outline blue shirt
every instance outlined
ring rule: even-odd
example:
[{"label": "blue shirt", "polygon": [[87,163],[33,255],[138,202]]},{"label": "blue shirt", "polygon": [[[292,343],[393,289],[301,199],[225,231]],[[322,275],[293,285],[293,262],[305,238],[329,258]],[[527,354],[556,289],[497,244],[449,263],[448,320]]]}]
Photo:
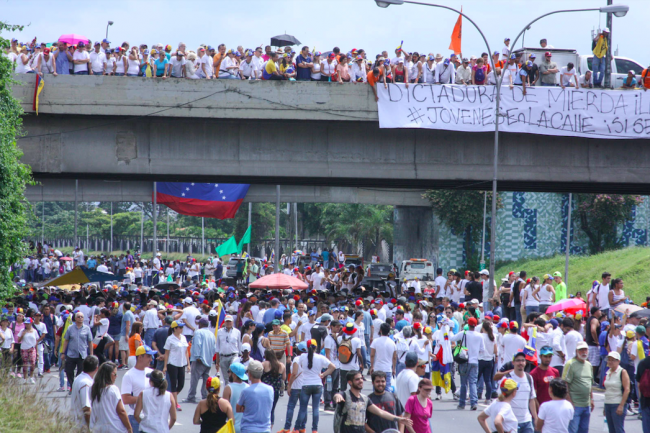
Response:
[{"label": "blue shirt", "polygon": [[371,327],[373,326],[371,314],[367,311],[363,311],[364,315],[363,320],[364,327],[364,331],[365,335],[367,335],[371,336]]},{"label": "blue shirt", "polygon": [[599,334],[598,342],[599,340],[600,354],[602,356],[607,356],[608,352],[607,351],[606,344],[608,332],[607,330],[603,331]]},{"label": "blue shirt", "polygon": [[156,69],[156,76],[158,77],[162,77],[164,73],[166,65],[170,62],[169,61],[166,57],[162,62],[160,58],[159,58],[155,60],[154,65]]},{"label": "blue shirt", "polygon": [[123,314],[122,319],[120,331],[120,337],[128,337],[126,334],[126,322],[129,321],[130,323],[131,328],[135,322],[135,318],[133,314],[129,309],[128,311],[127,311]]},{"label": "blue shirt", "polygon": [[323,251],[322,254],[324,264],[328,263],[329,261],[329,254],[331,254],[327,251]]},{"label": "blue shirt", "polygon": [[301,53],[296,59],[297,75],[297,79],[311,80],[311,68],[308,67],[306,68],[299,67],[298,64],[303,63],[312,63],[312,58],[308,57],[304,57]]},{"label": "blue shirt", "polygon": [[519,70],[513,82],[513,83],[518,85],[522,84],[522,80],[526,79],[522,77],[527,77],[528,75],[525,69],[523,68]]},{"label": "blue shirt", "polygon": [[245,407],[241,421],[241,427],[239,433],[261,433],[270,432],[271,426],[271,411],[273,404],[273,398],[274,392],[272,387],[263,383],[255,383],[242,391],[239,400],[237,404]]},{"label": "blue shirt", "polygon": [[275,319],[275,312],[278,310],[275,308],[270,308],[264,313],[263,317],[263,321],[265,325],[271,322]]},{"label": "blue shirt", "polygon": [[87,261],[87,267],[90,269],[95,269],[97,265],[97,263],[95,259],[91,259]]},{"label": "blue shirt", "polygon": [[315,252],[312,252],[310,255],[311,261],[313,262],[317,262],[319,258],[319,254]]},{"label": "blue shirt", "polygon": [[80,328],[74,323],[68,327],[64,338],[68,343],[66,352],[66,356],[70,358],[86,358],[88,355],[88,346],[92,341],[92,333],[90,329],[87,325],[84,325]]},{"label": "blue shirt", "polygon": [[198,359],[207,367],[211,367],[213,357],[216,352],[216,339],[214,334],[206,328],[201,328],[196,331],[192,340],[191,352],[190,353],[190,361],[192,362]]}]

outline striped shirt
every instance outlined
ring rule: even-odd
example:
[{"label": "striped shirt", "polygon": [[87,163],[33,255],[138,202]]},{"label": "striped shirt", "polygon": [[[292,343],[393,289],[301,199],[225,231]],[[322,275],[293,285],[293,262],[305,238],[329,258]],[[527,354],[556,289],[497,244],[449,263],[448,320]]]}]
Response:
[{"label": "striped shirt", "polygon": [[271,349],[275,351],[284,351],[290,341],[287,332],[281,331],[277,334],[271,332],[267,335],[270,342]]}]

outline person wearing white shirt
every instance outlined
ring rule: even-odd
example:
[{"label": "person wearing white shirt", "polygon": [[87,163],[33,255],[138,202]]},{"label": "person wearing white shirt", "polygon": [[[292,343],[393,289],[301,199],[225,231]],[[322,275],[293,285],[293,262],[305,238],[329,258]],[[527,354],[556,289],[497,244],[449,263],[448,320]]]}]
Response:
[{"label": "person wearing white shirt", "polygon": [[240,67],[240,78],[245,81],[246,79],[251,80],[256,79],[258,75],[257,63],[253,61],[254,57],[252,50],[246,50],[245,55],[245,59],[241,62]]},{"label": "person wearing white shirt", "polygon": [[88,75],[89,71],[89,66],[90,58],[89,54],[85,49],[85,44],[79,41],[78,46],[73,55],[74,71],[74,75]]},{"label": "person wearing white shirt", "polygon": [[358,56],[353,64],[350,65],[350,81],[355,83],[359,82],[363,82],[363,83],[367,82],[367,75],[363,57],[362,56]]},{"label": "person wearing white shirt", "polygon": [[395,393],[400,402],[404,402],[408,400],[410,396],[415,395],[418,390],[418,385],[424,372],[424,362],[418,359],[416,352],[407,352],[404,361],[405,367],[397,376],[395,382]]},{"label": "person wearing white shirt", "polygon": [[106,54],[100,50],[100,43],[96,42],[94,47],[94,51],[89,54],[90,66],[90,75],[102,75],[106,74],[107,60]]},{"label": "person wearing white shirt", "polygon": [[540,406],[537,420],[535,426],[535,431],[539,431],[542,433],[565,433],[569,431],[569,425],[574,416],[575,411],[573,405],[565,399],[569,390],[566,382],[559,378],[553,378],[549,384],[549,392],[551,400],[544,403]]},{"label": "person wearing white shirt", "polygon": [[94,382],[94,378],[98,370],[99,364],[98,357],[91,355],[84,359],[82,366],[82,373],[77,376],[73,383],[71,395],[70,409],[74,420],[80,431],[87,431],[90,422],[91,412],[91,389]]},{"label": "person wearing white shirt", "polygon": [[510,42],[510,38],[505,38],[504,42],[504,46],[501,51],[502,60],[506,60],[509,59],[511,52],[510,45],[509,47]]},{"label": "person wearing white shirt", "polygon": [[346,364],[341,363],[341,369],[340,373],[341,379],[341,391],[345,391],[347,388],[347,380],[346,378],[348,371],[359,371],[359,360],[362,360],[361,346],[361,342],[359,338],[353,337],[357,330],[352,322],[348,322],[344,328],[341,334],[337,339],[339,347],[343,341],[350,340],[352,355],[350,361]]},{"label": "person wearing white shirt", "polygon": [[[566,67],[562,67],[560,71],[560,84],[562,88],[569,87],[579,88],[578,75],[573,63],[569,62]],[[574,82],[572,84],[572,78]]]},{"label": "person wearing white shirt", "polygon": [[[252,58],[252,62],[254,66],[254,70],[255,72],[251,79],[261,79],[262,73],[262,69],[264,64],[264,60],[262,57],[262,47],[257,47]],[[266,258],[263,259],[266,261]]]},{"label": "person wearing white shirt", "polygon": [[593,88],[594,86],[593,81],[593,77],[592,72],[588,70],[585,74],[580,76],[579,81],[579,87],[582,88]]},{"label": "person wearing white shirt", "polygon": [[324,277],[325,277],[321,267],[317,264],[314,271],[311,275],[312,279],[311,278],[312,284],[312,289],[319,291],[323,289],[322,284]]},{"label": "person wearing white shirt", "polygon": [[190,342],[195,330],[197,327],[196,320],[201,314],[199,310],[195,307],[194,307],[192,299],[190,297],[186,297],[183,302],[185,307],[182,313],[178,313],[175,318],[178,321],[180,321],[186,325],[183,328],[182,333],[186,338],[188,342]]},{"label": "person wearing white shirt", "polygon": [[434,79],[435,83],[444,84],[453,84],[455,81],[455,66],[451,63],[449,59],[445,59],[444,61],[440,63],[436,66]]},{"label": "person wearing white shirt", "polygon": [[370,374],[374,371],[382,371],[386,373],[386,386],[390,388],[392,379],[396,372],[397,356],[396,346],[394,342],[388,335],[390,332],[390,326],[386,323],[382,323],[380,327],[380,338],[374,339],[370,346],[371,351],[370,356],[371,365]]},{"label": "person wearing white shirt", "polygon": [[444,289],[447,282],[446,278],[442,276],[443,270],[439,267],[436,272],[437,275],[434,281],[435,288],[436,294],[436,298],[443,298],[444,296]]},{"label": "person wearing white shirt", "polygon": [[154,370],[148,367],[152,361],[152,357],[157,354],[157,351],[153,351],[149,346],[139,346],[136,352],[136,361],[135,366],[128,371],[122,379],[121,386],[121,395],[123,403],[126,407],[129,420],[135,431],[139,431],[139,425],[134,416],[134,412],[138,397],[144,390],[151,387],[150,381],[146,376]]},{"label": "person wearing white shirt", "polygon": [[478,323],[476,318],[472,317],[466,322],[470,330],[461,332],[450,337],[450,341],[459,342],[468,349],[468,362],[459,366],[459,371],[461,375],[461,384],[458,408],[464,409],[467,396],[467,388],[469,383],[470,399],[470,404],[473,411],[478,405],[477,385],[478,375],[479,353],[486,351],[483,336],[474,330]]},{"label": "person wearing white shirt", "polygon": [[331,385],[331,389],[325,389],[324,392],[325,410],[334,410],[333,403],[333,396],[340,390],[340,381],[346,378],[341,378],[340,373],[341,364],[338,358],[338,344],[337,340],[342,328],[342,324],[338,321],[331,321],[330,330],[330,335],[326,336],[324,344],[325,355],[335,367],[331,375],[332,380]]},{"label": "person wearing white shirt", "polygon": [[514,398],[511,403],[512,409],[518,421],[518,430],[522,432],[528,432],[533,431],[533,421],[537,418],[536,399],[536,394],[532,377],[524,371],[526,364],[526,356],[524,351],[519,351],[515,356],[513,360],[514,369],[505,375],[506,378],[514,380],[518,386],[518,390]]},{"label": "person wearing white shirt", "polygon": [[575,323],[574,319],[568,317],[563,319],[562,323],[562,327],[564,331],[564,337],[566,350],[565,355],[565,362],[575,357],[576,355],[576,348],[578,344],[584,340],[582,336],[579,332],[575,330]]},{"label": "person wearing white shirt", "polygon": [[229,384],[228,377],[228,373],[235,356],[239,355],[241,348],[241,333],[239,329],[234,328],[233,323],[233,316],[227,315],[224,320],[224,326],[217,332],[216,347],[216,364],[221,368],[221,376],[224,380],[225,385]]},{"label": "person wearing white shirt", "polygon": [[38,61],[34,70],[42,75],[51,74],[55,76],[57,75],[56,70],[56,66],[54,62],[54,56],[50,52],[50,48],[45,48],[40,56],[39,54]]}]

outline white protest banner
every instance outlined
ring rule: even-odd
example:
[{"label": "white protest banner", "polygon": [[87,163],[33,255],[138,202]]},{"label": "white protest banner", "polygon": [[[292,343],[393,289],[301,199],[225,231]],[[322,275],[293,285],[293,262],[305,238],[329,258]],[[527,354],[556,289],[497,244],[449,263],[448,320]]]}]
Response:
[{"label": "white protest banner", "polygon": [[[499,125],[499,131],[565,136],[576,136],[606,139],[641,138],[650,138],[650,95],[642,91],[626,90],[576,89],[555,87],[528,87],[524,96],[522,87],[502,86]],[[477,132],[494,131],[496,86],[433,85],[427,84],[410,84],[407,89],[404,84],[388,84],[386,89],[382,83],[377,83],[379,123],[381,128],[419,128]]]}]

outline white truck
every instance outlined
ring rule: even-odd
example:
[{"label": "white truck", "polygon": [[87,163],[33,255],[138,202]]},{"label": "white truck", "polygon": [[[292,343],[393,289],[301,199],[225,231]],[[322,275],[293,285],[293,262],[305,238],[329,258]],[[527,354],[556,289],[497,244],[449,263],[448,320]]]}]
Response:
[{"label": "white truck", "polygon": [[434,267],[431,261],[424,259],[413,258],[401,261],[399,276],[400,280],[406,279],[410,281],[415,279],[416,277],[421,281],[433,281],[435,277]]},{"label": "white truck", "polygon": [[[528,59],[530,54],[534,53],[536,57],[534,63],[540,66],[544,60],[544,56],[547,51],[552,53],[552,59],[557,65],[559,69],[566,66],[569,62],[573,63],[577,70],[578,74],[583,75],[589,70],[592,70],[592,66],[593,54],[581,55],[574,49],[546,48],[534,47],[536,48],[523,47],[512,52],[515,53],[523,52],[522,56]],[[611,64],[611,77],[610,84],[611,88],[618,88],[622,86],[623,80],[627,78],[627,74],[631,70],[635,71],[637,82],[641,82],[641,74],[645,67],[635,60],[618,56],[613,56]],[[559,84],[559,76],[557,81]]]}]

